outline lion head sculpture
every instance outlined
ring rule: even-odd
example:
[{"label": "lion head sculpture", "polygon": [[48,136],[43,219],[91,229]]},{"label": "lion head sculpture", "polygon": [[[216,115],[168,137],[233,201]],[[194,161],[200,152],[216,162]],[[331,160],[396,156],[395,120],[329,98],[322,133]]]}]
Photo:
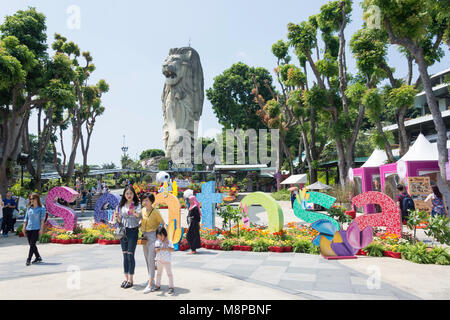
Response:
[{"label": "lion head sculpture", "polygon": [[181,48],[174,48],[170,49],[168,57],[165,60],[162,67],[162,72],[166,79],[165,82],[163,96],[163,103],[167,95],[174,90],[178,93],[178,97],[182,99],[188,96],[192,97],[194,121],[198,121],[202,113],[204,97],[204,85],[203,72],[200,60],[200,57],[196,50],[190,47],[185,47]]},{"label": "lion head sculpture", "polygon": [[163,138],[166,156],[172,158],[172,150],[183,140],[181,136],[186,137],[182,132],[188,132],[191,138],[191,146],[193,146],[196,139],[195,135],[197,124],[202,113],[204,97],[204,85],[203,72],[199,54],[191,47],[171,48],[169,54],[165,60],[162,67],[162,72],[165,77],[165,83],[162,97],[164,121],[163,130]]}]

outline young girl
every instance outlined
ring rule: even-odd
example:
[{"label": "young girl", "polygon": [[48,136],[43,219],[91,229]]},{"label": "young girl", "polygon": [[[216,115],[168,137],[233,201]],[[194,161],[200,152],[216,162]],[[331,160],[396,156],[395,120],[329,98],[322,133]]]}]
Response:
[{"label": "young girl", "polygon": [[445,200],[439,189],[437,185],[433,185],[432,188],[433,193],[430,194],[425,200],[426,203],[431,202],[432,209],[431,216],[434,217],[437,215],[443,216],[443,217],[447,216],[447,212]]},{"label": "young girl", "polygon": [[119,223],[121,222],[126,229],[126,235],[120,241],[124,259],[123,262],[125,278],[121,286],[123,288],[131,288],[133,285],[133,279],[135,268],[135,260],[134,255],[138,239],[139,229],[139,223],[142,216],[141,213],[141,207],[137,196],[133,187],[126,187],[122,196],[122,198],[119,204],[118,209],[115,214],[116,219]]},{"label": "young girl", "polygon": [[166,229],[163,227],[159,227],[156,232],[157,237],[158,239],[155,243],[155,247],[157,266],[157,273],[156,286],[155,291],[160,290],[160,286],[163,270],[166,270],[169,280],[169,289],[168,293],[173,295],[174,291],[173,276],[171,268],[171,254],[174,250],[173,244],[168,238]]},{"label": "young girl", "polygon": [[143,236],[147,241],[143,248],[148,271],[149,279],[148,285],[144,290],[144,294],[154,291],[153,281],[155,277],[155,243],[157,239],[156,235],[156,231],[162,223],[164,226],[164,221],[158,209],[153,207],[153,203],[155,202],[155,196],[151,193],[146,193],[141,197],[142,209],[142,214],[141,229]]}]

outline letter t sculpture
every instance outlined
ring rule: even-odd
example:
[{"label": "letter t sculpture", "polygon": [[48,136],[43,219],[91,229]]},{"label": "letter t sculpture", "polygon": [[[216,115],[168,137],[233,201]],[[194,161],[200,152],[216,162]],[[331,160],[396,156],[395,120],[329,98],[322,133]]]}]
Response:
[{"label": "letter t sculpture", "polygon": [[220,193],[215,193],[215,181],[210,181],[202,184],[202,192],[196,195],[197,200],[201,203],[202,207],[202,221],[205,227],[211,229],[215,229],[215,224],[214,205],[217,203],[221,203],[224,195]]}]

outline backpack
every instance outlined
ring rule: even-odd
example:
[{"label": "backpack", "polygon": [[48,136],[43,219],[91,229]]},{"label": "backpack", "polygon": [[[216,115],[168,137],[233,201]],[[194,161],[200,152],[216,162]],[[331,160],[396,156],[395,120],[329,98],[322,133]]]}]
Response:
[{"label": "backpack", "polygon": [[414,202],[410,196],[409,195],[405,195],[402,199],[402,218],[409,216],[409,211],[407,210],[415,210],[415,206]]}]

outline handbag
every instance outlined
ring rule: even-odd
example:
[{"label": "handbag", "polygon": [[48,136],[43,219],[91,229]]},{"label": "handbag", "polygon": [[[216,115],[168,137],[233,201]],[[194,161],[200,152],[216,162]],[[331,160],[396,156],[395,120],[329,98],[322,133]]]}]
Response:
[{"label": "handbag", "polygon": [[123,239],[121,238],[126,238],[126,229],[124,225],[120,222],[118,222],[118,226],[115,231],[114,236],[116,240]]}]

